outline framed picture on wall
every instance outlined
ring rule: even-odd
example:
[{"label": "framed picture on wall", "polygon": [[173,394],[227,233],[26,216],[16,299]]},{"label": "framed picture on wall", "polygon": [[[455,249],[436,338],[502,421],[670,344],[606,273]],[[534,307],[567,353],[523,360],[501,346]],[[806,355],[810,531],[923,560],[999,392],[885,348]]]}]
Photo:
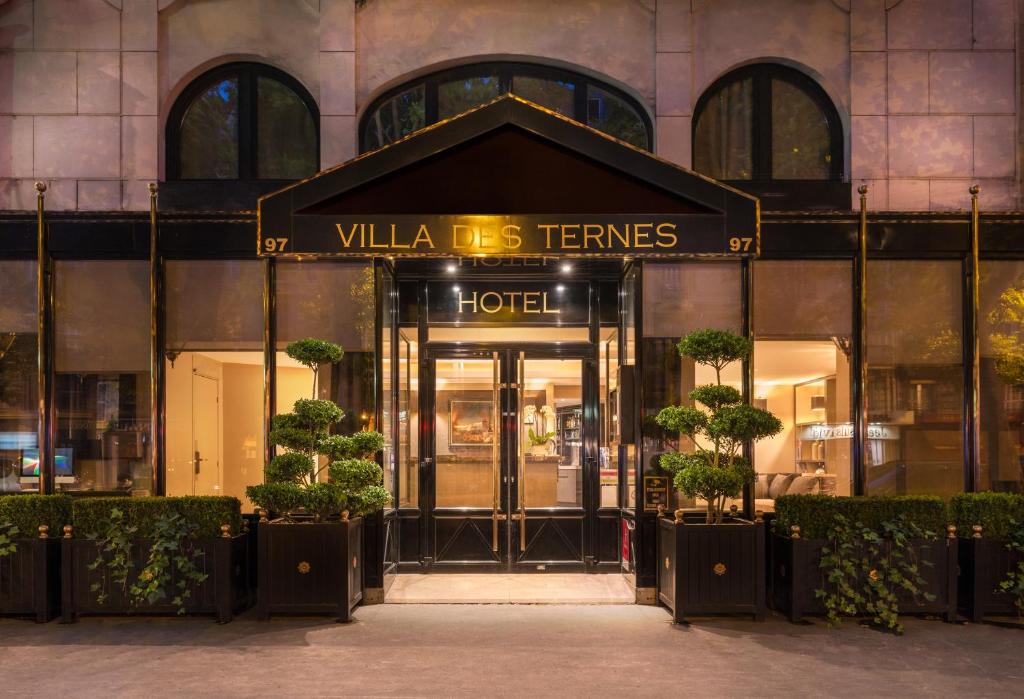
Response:
[{"label": "framed picture on wall", "polygon": [[449,446],[487,446],[492,445],[494,440],[492,411],[493,407],[491,401],[483,401],[461,400],[452,399],[449,403]]}]

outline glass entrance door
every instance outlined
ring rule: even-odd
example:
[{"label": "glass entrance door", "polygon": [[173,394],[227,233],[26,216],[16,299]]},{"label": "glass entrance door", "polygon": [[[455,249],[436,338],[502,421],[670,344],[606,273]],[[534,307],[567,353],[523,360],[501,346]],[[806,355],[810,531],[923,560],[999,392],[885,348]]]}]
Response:
[{"label": "glass entrance door", "polygon": [[430,487],[428,545],[434,567],[561,569],[583,568],[587,557],[589,514],[594,511],[598,477],[592,426],[597,412],[585,408],[596,396],[596,388],[589,385],[590,348],[583,346],[577,351],[543,349],[495,348],[487,349],[435,348],[428,351],[430,410],[433,420],[425,425],[425,461]]}]

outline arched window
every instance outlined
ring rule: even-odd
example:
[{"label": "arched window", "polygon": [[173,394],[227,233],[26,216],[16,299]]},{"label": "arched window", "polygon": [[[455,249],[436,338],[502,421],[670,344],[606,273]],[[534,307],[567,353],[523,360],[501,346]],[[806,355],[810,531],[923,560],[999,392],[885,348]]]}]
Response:
[{"label": "arched window", "polygon": [[803,182],[803,193],[817,193],[818,198],[833,188],[808,183],[843,182],[843,137],[838,113],[829,98],[817,83],[800,71],[777,64],[755,64],[732,71],[712,85],[702,96],[696,105],[693,132],[693,166],[698,172],[758,194],[773,189],[780,190],[780,197],[790,188],[785,183]]},{"label": "arched window", "polygon": [[170,113],[167,126],[167,180],[293,180],[313,175],[319,168],[319,114],[313,98],[296,80],[280,70],[259,63],[231,63],[207,72],[191,83],[176,101]]},{"label": "arched window", "polygon": [[651,124],[641,106],[625,93],[609,85],[574,72],[535,64],[512,62],[489,62],[463,66],[438,72],[397,87],[378,97],[365,112],[360,125],[360,151],[374,150],[426,126],[461,113],[500,95],[510,92],[641,148],[651,149]]}]

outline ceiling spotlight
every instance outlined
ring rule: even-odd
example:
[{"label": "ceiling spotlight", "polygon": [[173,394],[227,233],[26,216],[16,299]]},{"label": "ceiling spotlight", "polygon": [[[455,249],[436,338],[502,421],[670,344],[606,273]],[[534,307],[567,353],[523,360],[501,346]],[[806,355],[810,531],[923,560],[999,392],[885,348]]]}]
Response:
[{"label": "ceiling spotlight", "polygon": [[448,273],[455,273],[457,269],[456,265],[452,263],[448,263],[445,268]]},{"label": "ceiling spotlight", "polygon": [[561,284],[556,285],[556,290],[559,292],[564,292],[565,290],[565,285]]},{"label": "ceiling spotlight", "polygon": [[563,263],[561,266],[561,270],[563,273],[567,273],[571,272],[573,267],[570,263]]},{"label": "ceiling spotlight", "polygon": [[461,291],[461,287],[458,285],[454,285],[453,288],[454,291],[457,292]]}]

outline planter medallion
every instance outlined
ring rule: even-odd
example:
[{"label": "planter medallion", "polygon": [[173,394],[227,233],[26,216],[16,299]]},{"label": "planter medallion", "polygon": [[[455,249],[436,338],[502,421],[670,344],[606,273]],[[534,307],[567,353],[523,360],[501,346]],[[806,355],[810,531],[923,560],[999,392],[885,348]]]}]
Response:
[{"label": "planter medallion", "polygon": [[723,576],[727,572],[727,568],[724,563],[718,562],[713,568],[713,572],[718,576]]},{"label": "planter medallion", "polygon": [[299,573],[304,575],[309,573],[311,570],[311,566],[309,562],[305,561],[301,561],[297,568]]}]

